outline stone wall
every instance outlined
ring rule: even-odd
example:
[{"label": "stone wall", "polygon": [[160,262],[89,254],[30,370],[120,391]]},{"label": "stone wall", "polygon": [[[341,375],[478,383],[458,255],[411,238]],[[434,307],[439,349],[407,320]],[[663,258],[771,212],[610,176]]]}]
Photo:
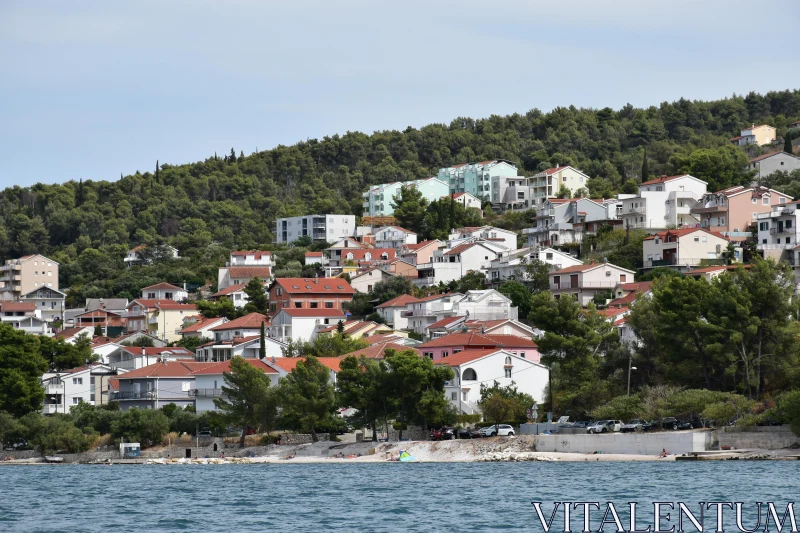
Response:
[{"label": "stone wall", "polygon": [[623,454],[658,455],[664,448],[671,454],[681,454],[709,450],[711,445],[712,437],[711,431],[685,431],[642,433],[573,434],[540,435],[536,436],[536,451],[545,452],[558,452]]},{"label": "stone wall", "polygon": [[[296,434],[286,433],[281,435],[281,445],[296,445],[312,443],[313,442],[311,434]],[[329,434],[326,433],[324,434],[319,433],[318,436],[319,441],[329,441]]]},{"label": "stone wall", "polygon": [[728,427],[720,428],[717,433],[720,448],[731,449],[779,449],[800,446],[800,437],[792,433],[788,425],[784,426],[746,427]]}]

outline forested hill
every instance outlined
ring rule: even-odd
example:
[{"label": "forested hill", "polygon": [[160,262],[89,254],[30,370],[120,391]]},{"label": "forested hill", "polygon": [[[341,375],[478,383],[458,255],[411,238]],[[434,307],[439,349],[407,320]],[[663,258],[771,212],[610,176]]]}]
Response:
[{"label": "forested hill", "polygon": [[120,262],[125,249],[140,243],[171,243],[186,257],[205,260],[215,263],[226,249],[270,247],[275,218],[310,213],[361,212],[361,194],[366,185],[433,176],[441,166],[497,158],[514,161],[528,174],[557,164],[574,166],[602,179],[591,182],[590,193],[603,196],[619,191],[627,180],[639,180],[646,149],[648,176],[669,173],[689,164],[689,154],[698,149],[710,149],[709,155],[732,158],[728,139],[753,122],[775,125],[780,136],[790,122],[800,118],[800,89],[705,102],[683,100],[643,109],[626,106],[620,110],[559,108],[545,114],[535,109],[525,113],[481,119],[459,118],[447,125],[434,124],[417,129],[377,132],[371,135],[355,132],[244,155],[235,151],[187,165],[152,164],[155,170],[122,177],[115,181],[90,181],[8,188],[0,192],[0,258],[4,259],[40,251],[62,263],[62,285],[72,284],[69,265],[80,260],[83,253]]}]

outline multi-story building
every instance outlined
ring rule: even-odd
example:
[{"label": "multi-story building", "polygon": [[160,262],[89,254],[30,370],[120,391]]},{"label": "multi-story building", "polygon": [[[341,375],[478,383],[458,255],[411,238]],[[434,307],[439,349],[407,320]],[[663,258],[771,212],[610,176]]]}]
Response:
[{"label": "multi-story building", "polygon": [[482,206],[481,204],[481,200],[475,196],[469,193],[464,192],[455,193],[450,196],[458,203],[459,203],[468,209],[476,209],[481,210]]},{"label": "multi-story building", "polygon": [[442,243],[437,240],[429,240],[414,245],[408,244],[401,247],[399,255],[401,259],[413,265],[422,264],[430,262],[434,253]]},{"label": "multi-story building", "polygon": [[597,293],[610,291],[619,283],[626,283],[634,281],[635,272],[609,263],[592,263],[572,266],[552,272],[550,276],[550,288],[555,298],[566,297],[571,297],[584,306],[591,302]]},{"label": "multi-story building", "polygon": [[757,172],[756,178],[763,178],[775,172],[791,172],[800,168],[800,157],[786,152],[781,151],[761,155],[750,160],[749,168]]},{"label": "multi-story building", "polygon": [[798,209],[800,209],[800,201],[794,201],[781,205],[774,205],[769,213],[758,213],[757,218],[758,242],[757,247],[765,258],[772,258],[779,261],[783,259],[795,267],[795,277],[800,278],[798,247],[800,243],[800,229],[798,229]]},{"label": "multi-story building", "polygon": [[238,285],[244,286],[252,279],[257,277],[266,285],[272,277],[272,269],[275,265],[271,252],[267,251],[254,251],[232,251],[229,260],[224,267],[219,268],[218,273],[218,291],[222,291]]},{"label": "multi-story building", "polygon": [[468,350],[503,349],[523,358],[539,362],[539,353],[537,344],[529,338],[524,338],[514,335],[507,335],[485,334],[474,332],[461,332],[437,337],[421,344],[416,347],[421,355],[437,362],[463,351]]},{"label": "multi-story building", "polygon": [[500,256],[492,261],[487,271],[487,278],[494,284],[499,284],[506,280],[531,281],[526,269],[526,266],[537,260],[550,265],[551,270],[557,270],[570,266],[584,264],[580,260],[566,253],[550,248],[542,248],[529,247],[509,252],[502,252]]},{"label": "multi-story building", "polygon": [[101,309],[97,309],[82,313],[74,317],[73,322],[76,327],[90,327],[94,332],[94,328],[100,327],[103,335],[107,336],[121,333],[125,325],[125,319],[121,314]]},{"label": "multi-story building", "polygon": [[283,218],[278,218],[276,224],[275,243],[291,243],[304,236],[310,237],[313,241],[324,242],[333,242],[343,237],[355,235],[355,215],[327,214],[325,215],[311,215]]},{"label": "multi-story building", "polygon": [[209,363],[182,361],[162,361],[121,374],[116,377],[119,389],[112,392],[111,399],[119,402],[120,409],[124,411],[132,408],[157,409],[171,403],[182,409],[188,406],[194,407],[194,397],[191,393],[196,387],[193,372],[215,365],[217,363]]},{"label": "multi-story building", "polygon": [[388,217],[394,215],[394,198],[399,197],[402,187],[412,187],[417,189],[429,203],[448,195],[450,191],[447,182],[432,177],[424,179],[404,182],[396,182],[372,186],[366,192],[362,193],[363,201],[363,217]]},{"label": "multi-story building", "polygon": [[181,302],[188,300],[188,293],[185,288],[178,287],[169,283],[162,282],[154,285],[143,288],[140,295],[142,299],[159,300],[169,300]]},{"label": "multi-story building", "polygon": [[607,206],[586,198],[564,199],[549,198],[545,200],[536,214],[536,227],[523,229],[523,234],[527,236],[529,246],[559,246],[582,241],[585,226],[587,222],[605,220],[608,216]]},{"label": "multi-story building", "polygon": [[352,301],[355,291],[345,279],[337,278],[279,278],[274,281],[269,290],[270,313],[274,314],[283,309],[339,310],[343,309],[341,304]]},{"label": "multi-story building", "polygon": [[53,373],[45,374],[42,379],[42,384],[45,390],[45,397],[42,409],[43,414],[69,413],[73,406],[83,403],[91,405],[103,405],[109,403],[108,394],[108,381],[115,374],[108,365],[94,364]]},{"label": "multi-story building", "polygon": [[547,199],[557,198],[561,187],[564,187],[569,190],[571,198],[580,189],[586,187],[589,177],[581,171],[570,166],[557,166],[542,171],[530,177],[529,182],[533,207],[538,207],[544,204]]},{"label": "multi-story building", "polygon": [[52,322],[55,320],[62,320],[65,307],[65,294],[59,290],[48,287],[40,287],[22,296],[19,301],[33,303],[40,314],[41,318],[47,322]]},{"label": "multi-story building", "polygon": [[417,286],[424,287],[437,285],[460,279],[470,272],[477,271],[485,272],[493,260],[506,248],[497,243],[484,241],[472,241],[457,245],[448,250],[435,252],[431,262],[417,265],[418,278],[411,281]]},{"label": "multi-story building", "polygon": [[481,240],[498,244],[505,250],[514,250],[518,248],[517,243],[517,235],[515,232],[491,226],[483,226],[481,227],[467,227],[455,229],[451,232],[448,238],[448,246],[452,247],[470,242]]},{"label": "multi-story building", "polygon": [[115,371],[122,370],[127,371],[140,369],[159,362],[171,362],[186,361],[191,362],[195,360],[195,354],[183,347],[145,347],[116,345],[114,349],[109,352],[106,357],[109,365]]},{"label": "multi-story building", "polygon": [[286,343],[290,341],[299,342],[308,342],[314,339],[320,331],[336,325],[341,321],[343,322],[346,318],[342,310],[329,308],[290,308],[286,307],[277,312],[272,321],[269,330],[269,336],[281,342]]},{"label": "multi-story building", "polygon": [[7,260],[4,265],[0,266],[0,300],[18,300],[22,297],[41,287],[59,290],[59,263],[39,254],[34,254],[15,259]]},{"label": "multi-story building", "polygon": [[395,248],[400,249],[404,245],[413,245],[417,243],[417,234],[413,232],[397,226],[387,226],[376,230],[373,234],[376,248]]},{"label": "multi-story building", "polygon": [[519,176],[495,176],[490,179],[492,184],[491,197],[492,206],[496,211],[521,210],[531,209],[535,207],[532,196],[532,189],[529,185],[530,178]]},{"label": "multi-story building", "polygon": [[[724,264],[726,260],[723,255],[727,248],[729,241],[717,232],[710,232],[701,228],[684,228],[654,233],[643,240],[643,250],[644,268],[665,267],[671,267],[681,271],[686,271],[702,265],[706,266]],[[735,249],[736,260],[741,260],[741,250]]]},{"label": "multi-story building", "polygon": [[126,327],[129,332],[142,331],[171,343],[180,339],[180,331],[183,327],[184,318],[197,314],[196,305],[180,303],[170,300],[136,299],[127,306],[127,323]]},{"label": "multi-story building", "polygon": [[493,195],[493,177],[509,177],[518,175],[518,168],[514,163],[506,160],[492,160],[475,163],[468,163],[440,169],[436,177],[448,185],[450,191],[446,192],[441,196],[463,192],[468,193],[479,199],[491,199]]},{"label": "multi-story building", "polygon": [[767,125],[763,125],[755,126],[755,123],[751,127],[741,130],[740,135],[730,139],[731,142],[739,146],[744,146],[754,144],[760,146],[772,143],[776,140],[776,130],[774,127]]},{"label": "multi-story building", "polygon": [[769,213],[773,206],[779,206],[792,201],[792,197],[765,187],[753,186],[748,187],[740,186],[735,186],[717,192],[704,194],[696,205],[690,210],[692,214],[699,219],[701,227],[713,232],[718,232],[729,239],[742,240],[750,236],[750,227],[756,223],[756,217],[762,213]]},{"label": "multi-story building", "polygon": [[423,335],[428,327],[443,318],[455,315],[453,308],[455,302],[463,298],[464,295],[460,293],[448,293],[429,296],[409,303],[407,305],[406,317],[408,318],[408,329]]},{"label": "multi-story building", "polygon": [[396,330],[408,329],[409,325],[408,317],[411,316],[411,310],[409,310],[409,305],[418,301],[416,297],[404,294],[376,306],[375,310],[383,319],[386,324],[391,326]]},{"label": "multi-story building", "polygon": [[[223,397],[224,393],[222,387],[225,383],[224,375],[231,372],[231,365],[230,358],[220,362],[192,372],[195,379],[195,388],[190,391],[190,395],[195,398],[195,412],[218,411],[213,399]],[[269,377],[272,384],[277,384],[278,371],[259,359],[246,359],[246,362],[264,373]]]},{"label": "multi-story building", "polygon": [[472,320],[486,321],[501,320],[514,320],[518,319],[518,309],[512,306],[510,298],[493,289],[486,289],[484,290],[469,290],[461,297],[455,300],[453,304],[453,315],[458,316],[465,316]]},{"label": "multi-story building", "polygon": [[672,176],[664,176],[641,183],[637,195],[623,200],[621,217],[623,227],[632,229],[661,230],[671,227],[698,227],[701,221],[690,211],[695,207],[699,200],[707,191],[705,182],[687,174]]}]

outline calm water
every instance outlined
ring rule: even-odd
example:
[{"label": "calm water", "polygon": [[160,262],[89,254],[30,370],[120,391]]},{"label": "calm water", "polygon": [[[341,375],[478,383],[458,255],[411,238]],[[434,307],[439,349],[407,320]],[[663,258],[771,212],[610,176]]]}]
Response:
[{"label": "calm water", "polygon": [[[612,501],[620,507],[630,500],[648,503],[654,501],[773,501],[785,504],[800,497],[800,461],[773,462],[625,463],[594,463],[366,464],[178,466],[111,466],[0,467],[0,532],[101,532],[105,533],[194,531],[215,532],[315,532],[542,531],[530,501]],[[573,518],[573,530],[581,530],[580,523]]]}]

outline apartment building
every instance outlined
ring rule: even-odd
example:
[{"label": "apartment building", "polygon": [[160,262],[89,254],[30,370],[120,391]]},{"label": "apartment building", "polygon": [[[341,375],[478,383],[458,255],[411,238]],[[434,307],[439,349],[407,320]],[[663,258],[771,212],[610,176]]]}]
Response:
[{"label": "apartment building", "polygon": [[70,412],[73,407],[82,403],[93,405],[101,405],[108,404],[108,380],[116,374],[109,366],[101,364],[92,364],[55,373],[45,374],[42,379],[42,384],[45,390],[45,396],[41,412],[46,415],[59,413],[66,414]]},{"label": "apartment building", "polygon": [[546,199],[551,199],[557,197],[562,186],[569,190],[571,197],[574,196],[577,190],[586,187],[589,177],[581,171],[570,166],[558,166],[546,169],[530,177],[528,181],[531,190],[532,206],[537,208],[545,203]]},{"label": "apartment building", "polygon": [[535,207],[532,196],[532,190],[529,184],[529,178],[521,176],[495,176],[490,179],[492,184],[491,191],[491,198],[492,206],[494,210],[503,212],[511,210],[525,210]]},{"label": "apartment building", "polygon": [[341,310],[343,303],[351,301],[355,292],[353,288],[345,279],[337,278],[279,278],[273,282],[269,290],[270,312],[275,313],[283,309],[313,309]]},{"label": "apartment building", "polygon": [[536,227],[523,229],[523,234],[527,236],[527,246],[558,246],[571,243],[581,242],[587,221],[598,221],[605,220],[608,216],[608,207],[592,200],[583,198],[567,199],[559,199],[552,198],[546,199],[536,214]]},{"label": "apartment building", "polygon": [[311,215],[283,218],[279,218],[276,223],[275,242],[286,244],[291,243],[304,236],[310,237],[314,241],[333,242],[340,238],[355,235],[355,215],[326,214],[324,215]]},{"label": "apartment building", "polygon": [[155,300],[169,300],[181,302],[188,300],[188,293],[186,289],[167,283],[163,282],[155,285],[149,286],[142,289],[140,294],[141,298]]},{"label": "apartment building", "polygon": [[388,217],[394,215],[394,197],[399,197],[402,187],[415,187],[429,203],[449,194],[450,190],[447,182],[432,176],[426,179],[377,185],[369,188],[366,192],[362,193],[363,201],[363,217]]},{"label": "apartment building", "polygon": [[461,192],[450,195],[458,203],[459,203],[468,209],[476,209],[481,210],[481,200],[475,196],[469,193],[465,192]]},{"label": "apartment building", "polygon": [[66,295],[62,292],[56,289],[42,286],[20,297],[21,302],[33,303],[40,314],[40,317],[47,322],[51,322],[57,319],[63,319]]},{"label": "apartment building", "polygon": [[181,303],[170,300],[135,299],[127,307],[127,327],[128,332],[143,331],[153,336],[169,342],[177,341],[181,338],[179,333],[183,328],[184,319],[197,313],[197,309],[194,305]]},{"label": "apartment building", "polygon": [[774,205],[768,213],[759,213],[756,218],[758,235],[757,247],[765,258],[772,258],[779,261],[784,260],[795,266],[796,277],[799,275],[797,270],[800,265],[797,249],[800,244],[800,229],[798,229],[798,209],[800,209],[800,201],[795,201],[780,205]]},{"label": "apartment building", "polygon": [[481,240],[498,244],[507,250],[514,250],[518,248],[517,243],[517,235],[515,232],[491,226],[483,226],[481,227],[467,227],[455,229],[451,232],[448,238],[448,246],[452,247],[469,242],[473,242],[477,240]]},{"label": "apartment building", "polygon": [[669,227],[698,227],[701,221],[690,212],[697,204],[700,199],[707,191],[705,182],[687,174],[672,176],[664,176],[641,183],[637,195],[623,200],[621,214],[622,226],[626,228],[652,230],[663,230]]},{"label": "apartment building", "polygon": [[756,177],[760,179],[770,175],[775,172],[791,172],[800,168],[800,157],[786,152],[781,151],[761,155],[750,160],[749,168],[757,172]]},{"label": "apartment building", "polygon": [[460,279],[467,274],[473,271],[484,271],[494,259],[506,248],[497,243],[485,241],[475,241],[457,245],[448,250],[435,252],[431,262],[417,265],[418,278],[411,281],[416,285],[422,287],[437,285]]},{"label": "apartment building", "polygon": [[450,190],[443,195],[466,192],[479,199],[486,198],[492,199],[493,193],[493,177],[518,177],[518,168],[513,162],[505,160],[492,160],[480,162],[460,164],[440,169],[436,177],[447,184]]},{"label": "apartment building", "polygon": [[775,127],[767,125],[762,125],[756,126],[754,123],[751,127],[741,130],[740,135],[729,139],[732,143],[739,146],[754,145],[762,146],[773,142],[777,139]]},{"label": "apartment building", "polygon": [[34,254],[15,259],[6,260],[5,264],[0,267],[0,300],[18,300],[40,287],[44,287],[59,290],[59,263],[39,254]]},{"label": "apartment building", "polygon": [[572,266],[552,272],[550,276],[550,288],[555,298],[569,297],[574,299],[584,306],[588,305],[597,293],[610,291],[619,283],[628,283],[634,281],[635,272],[609,263],[592,263]]},{"label": "apartment building", "polygon": [[413,265],[422,264],[430,262],[435,251],[438,250],[442,243],[437,240],[430,240],[415,244],[407,244],[401,247],[399,254],[401,259]]},{"label": "apartment building", "polygon": [[580,260],[566,253],[550,248],[527,247],[519,250],[503,252],[496,259],[492,260],[487,270],[487,278],[494,284],[499,284],[506,280],[531,281],[525,269],[531,263],[538,260],[551,266],[551,270],[558,270],[565,267],[583,264]]},{"label": "apartment building", "polygon": [[406,245],[413,245],[417,243],[417,235],[416,233],[397,226],[387,226],[376,230],[373,234],[376,248],[395,248],[399,249]]},{"label": "apartment building", "polygon": [[750,227],[755,224],[758,214],[769,213],[774,206],[778,206],[791,202],[793,198],[777,191],[759,186],[735,186],[717,192],[704,194],[690,211],[692,215],[700,220],[700,227],[713,232],[718,232],[729,239],[742,240],[750,236]]},{"label": "apartment building", "polygon": [[[682,271],[691,270],[701,265],[705,266],[725,264],[723,254],[727,248],[729,241],[720,234],[700,228],[684,228],[655,233],[644,239],[643,244],[643,250],[644,268],[669,267]],[[741,260],[741,251],[736,249],[736,259]]]},{"label": "apartment building", "polygon": [[272,269],[275,265],[274,259],[270,251],[258,250],[248,250],[246,251],[232,251],[226,265],[218,269],[218,292],[214,296],[222,296],[221,292],[226,291],[236,286],[244,286],[252,279],[257,277],[267,285],[272,276]]}]

